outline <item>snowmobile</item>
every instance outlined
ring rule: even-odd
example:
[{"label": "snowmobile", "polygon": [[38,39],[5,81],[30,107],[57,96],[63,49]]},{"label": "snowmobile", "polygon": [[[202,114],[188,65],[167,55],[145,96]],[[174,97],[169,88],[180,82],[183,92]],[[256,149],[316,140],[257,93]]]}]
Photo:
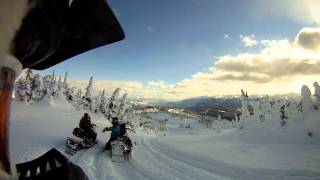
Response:
[{"label": "snowmobile", "polygon": [[132,150],[132,143],[130,139],[127,135],[120,137],[116,140],[112,142],[111,143],[111,160],[114,162],[123,162],[126,160],[128,160]]},{"label": "snowmobile", "polygon": [[[78,127],[75,127],[72,133],[75,136],[73,137],[68,137],[65,144],[65,152],[68,154],[73,155],[80,150],[84,149],[88,149],[92,147],[92,146],[96,144],[96,142],[95,138],[92,137],[84,130]],[[92,130],[95,132],[96,125],[92,124]]]},{"label": "snowmobile", "polygon": [[[127,130],[128,128],[127,128],[125,123],[121,123],[123,124],[120,124],[120,133],[119,137],[115,140],[111,142],[111,160],[114,162],[123,162],[126,160],[128,160],[132,150],[133,146],[132,142],[128,135]],[[104,128],[109,130],[112,128]]]},{"label": "snowmobile", "polygon": [[[0,8],[0,19],[3,20],[0,24],[1,28],[7,26],[5,31],[0,31],[0,37],[6,37],[0,39],[0,113],[0,179],[88,179],[83,170],[65,159],[62,168],[53,168],[55,167],[51,160],[58,159],[64,156],[60,153],[50,153],[49,164],[51,168],[43,172],[43,163],[45,158],[36,159],[16,166],[9,158],[9,133],[10,107],[14,82],[19,73],[22,69],[29,68],[37,70],[43,70],[77,55],[92,49],[122,40],[124,39],[125,35],[116,17],[105,0],[79,0],[75,1],[65,0],[53,1],[55,0],[45,0],[23,1],[2,0]],[[31,172],[31,176],[24,176],[25,173]],[[13,11],[4,11],[4,7]],[[40,174],[36,173],[38,168],[33,167],[39,167]],[[20,170],[18,176],[16,169]],[[27,169],[31,171],[24,171]]]}]

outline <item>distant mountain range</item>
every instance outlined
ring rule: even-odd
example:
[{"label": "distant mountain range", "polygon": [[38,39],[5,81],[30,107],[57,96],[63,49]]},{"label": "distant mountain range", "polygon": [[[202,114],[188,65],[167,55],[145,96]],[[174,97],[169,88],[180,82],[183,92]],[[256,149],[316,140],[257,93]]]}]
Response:
[{"label": "distant mountain range", "polygon": [[[240,114],[241,102],[239,96],[217,96],[215,97],[199,97],[187,99],[179,101],[170,101],[162,99],[140,99],[138,104],[140,104],[138,109],[152,108],[154,107],[162,110],[173,109],[173,108],[178,109],[183,109],[188,112],[192,112],[200,115],[204,115],[217,117],[220,113],[221,118],[232,120],[235,114]],[[294,93],[290,93],[286,94],[269,96],[275,99],[281,98],[285,97],[288,98],[299,99],[301,95]],[[260,98],[266,96],[258,95],[249,95],[250,98]]]},{"label": "distant mountain range", "polygon": [[183,109],[202,115],[212,116],[216,117],[220,114],[221,117],[225,119],[233,119],[235,114],[239,114],[239,109],[241,106],[241,102],[239,97],[232,97],[228,96],[230,97],[200,97],[187,99],[179,101],[164,102],[164,101],[160,102],[156,102],[152,103],[152,107],[153,106],[160,109],[169,109],[174,108],[179,109]]}]

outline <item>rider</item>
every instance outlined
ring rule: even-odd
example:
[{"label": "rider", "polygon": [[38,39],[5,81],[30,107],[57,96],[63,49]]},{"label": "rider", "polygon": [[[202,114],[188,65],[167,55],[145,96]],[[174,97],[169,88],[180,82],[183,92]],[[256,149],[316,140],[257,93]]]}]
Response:
[{"label": "rider", "polygon": [[102,130],[102,132],[109,131],[111,131],[110,139],[108,141],[105,146],[106,151],[111,149],[111,142],[117,139],[120,135],[120,130],[121,128],[117,117],[113,117],[112,120],[112,125],[114,126],[110,127],[107,127]]},{"label": "rider", "polygon": [[94,142],[96,140],[97,134],[98,133],[94,132],[93,128],[94,124],[92,124],[90,119],[91,119],[89,115],[87,114],[89,113],[84,113],[84,115],[81,119],[79,123],[79,127],[84,130],[87,135],[88,139],[90,139]]}]

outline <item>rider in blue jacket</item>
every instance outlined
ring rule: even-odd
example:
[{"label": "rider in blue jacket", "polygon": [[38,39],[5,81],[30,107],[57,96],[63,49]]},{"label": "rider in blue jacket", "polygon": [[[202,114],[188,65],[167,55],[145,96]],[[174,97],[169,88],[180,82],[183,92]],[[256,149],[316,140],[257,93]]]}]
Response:
[{"label": "rider in blue jacket", "polygon": [[111,132],[110,138],[106,144],[105,148],[106,150],[110,150],[111,148],[111,142],[117,139],[120,135],[120,125],[117,117],[113,117],[112,120],[112,125],[114,126],[110,127],[107,127],[102,130],[102,132],[108,131],[112,131]]}]

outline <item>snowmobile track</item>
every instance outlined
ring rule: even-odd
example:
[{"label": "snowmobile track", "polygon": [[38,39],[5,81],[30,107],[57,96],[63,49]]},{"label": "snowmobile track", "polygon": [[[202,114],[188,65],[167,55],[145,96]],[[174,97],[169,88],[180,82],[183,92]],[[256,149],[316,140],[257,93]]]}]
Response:
[{"label": "snowmobile track", "polygon": [[[149,142],[161,152],[158,152],[167,156],[171,159],[176,159],[176,160],[197,168],[229,178],[234,179],[279,179],[280,176],[282,180],[283,179],[319,179],[320,173],[310,171],[294,170],[286,170],[282,169],[276,170],[259,168],[241,167],[223,162],[196,155],[190,154],[183,152],[179,151],[176,149],[167,145],[166,144],[167,149],[162,145],[156,140],[152,142]],[[189,156],[191,158],[185,158]]]},{"label": "snowmobile track", "polygon": [[[157,148],[152,148],[152,143],[146,143],[142,140],[141,145],[142,143],[147,150],[151,154],[159,161],[166,165],[166,169],[170,172],[175,172],[178,177],[178,179],[212,179],[213,177],[222,179],[222,177],[219,177],[211,172],[206,171],[190,165],[185,163],[181,161],[177,161],[177,160],[171,158],[165,154],[164,154]],[[187,170],[188,174],[185,174]]]}]

